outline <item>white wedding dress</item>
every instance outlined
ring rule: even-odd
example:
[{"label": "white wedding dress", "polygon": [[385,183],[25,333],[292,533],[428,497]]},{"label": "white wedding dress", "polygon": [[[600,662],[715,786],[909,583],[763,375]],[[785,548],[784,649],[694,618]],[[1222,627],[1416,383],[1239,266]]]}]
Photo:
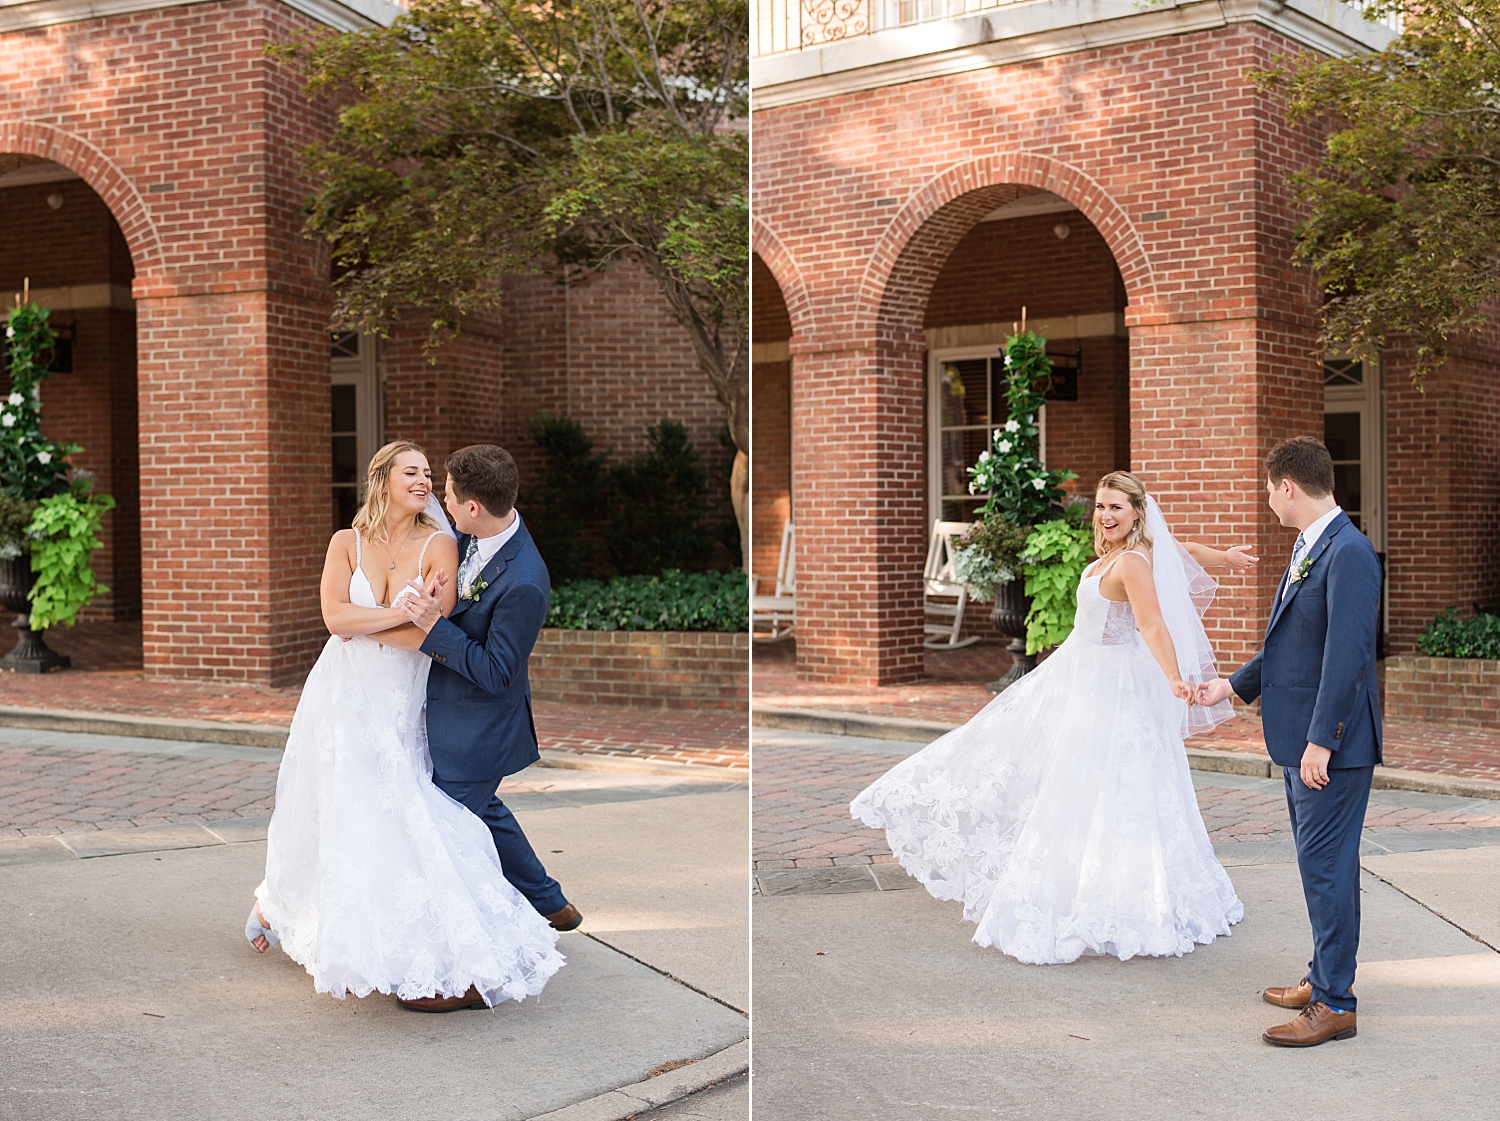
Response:
[{"label": "white wedding dress", "polygon": [[[279,773],[275,809],[269,828],[266,879],[255,893],[262,914],[288,955],[308,969],[318,992],[362,997],[376,991],[406,998],[461,995],[475,985],[489,1005],[538,994],[564,961],[555,947],[559,935],[504,877],[490,831],[477,816],[432,785],[423,711],[430,660],[419,652],[384,646],[367,636],[345,640],[331,636],[303,688]],[[350,582],[350,601],[357,606],[378,606],[366,574],[357,567]]]},{"label": "white wedding dress", "polygon": [[965,919],[978,924],[973,940],[1034,964],[1067,963],[1085,955],[1181,955],[1224,934],[1243,917],[1243,907],[1215,856],[1198,809],[1181,736],[1184,709],[1137,630],[1131,606],[1102,596],[1099,574],[1081,580],[1074,630],[1050,657],[964,724],[902,762],[860,794],[850,806],[855,817],[885,831],[892,851],[903,867],[939,899],[963,901]]}]

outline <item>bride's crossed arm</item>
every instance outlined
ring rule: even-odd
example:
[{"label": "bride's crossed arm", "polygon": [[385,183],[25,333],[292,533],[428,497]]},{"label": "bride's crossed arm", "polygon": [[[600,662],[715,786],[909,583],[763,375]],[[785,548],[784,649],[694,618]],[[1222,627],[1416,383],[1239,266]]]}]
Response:
[{"label": "bride's crossed arm", "polygon": [[[383,644],[416,649],[425,635],[407,621],[400,608],[395,606],[370,608],[353,604],[350,599],[350,586],[356,564],[353,530],[340,530],[330,540],[320,584],[320,596],[323,619],[330,633],[346,640],[357,636],[379,634]],[[448,615],[456,601],[456,588],[445,574],[457,566],[456,544],[445,536],[434,540],[424,560],[423,582],[429,584],[436,579],[443,579],[443,613]]]},{"label": "bride's crossed arm", "polygon": [[1166,677],[1173,694],[1191,704],[1196,702],[1196,688],[1182,680],[1173,641],[1163,618],[1157,595],[1151,563],[1143,554],[1132,551],[1122,555],[1115,566],[1136,620],[1137,627],[1156,661]]}]

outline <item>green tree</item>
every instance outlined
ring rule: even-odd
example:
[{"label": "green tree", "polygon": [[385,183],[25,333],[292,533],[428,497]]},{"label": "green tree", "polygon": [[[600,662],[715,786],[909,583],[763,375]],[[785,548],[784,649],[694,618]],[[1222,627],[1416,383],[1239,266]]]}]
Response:
[{"label": "green tree", "polygon": [[745,0],[416,0],[391,27],[321,38],[303,37],[271,53],[305,69],[307,95],[340,105],[333,139],[304,151],[316,189],[308,205],[309,231],[328,240],[343,274],[336,284],[336,318],[345,327],[386,334],[403,309],[422,309],[431,348],[454,335],[466,313],[500,300],[506,274],[563,266],[570,277],[628,257],[650,273],[725,408],[737,452],[731,498],[743,531],[748,511],[748,136],[743,127],[748,91],[748,12]]},{"label": "green tree", "polygon": [[1332,126],[1318,167],[1292,176],[1293,191],[1309,212],[1298,229],[1297,260],[1314,268],[1326,293],[1323,343],[1364,352],[1381,346],[1392,332],[1410,335],[1418,350],[1412,379],[1417,382],[1443,361],[1451,341],[1482,323],[1484,304],[1500,291],[1500,0],[1380,0],[1366,9],[1367,19],[1399,14],[1404,32],[1386,49],[1374,54],[1332,59],[1311,55],[1278,58],[1273,69],[1252,73],[1253,79],[1284,97],[1288,121],[1297,126],[1326,121]]},{"label": "green tree", "polygon": [[28,502],[69,491],[67,457],[84,450],[74,443],[59,444],[46,438],[41,431],[40,383],[47,377],[56,337],[48,325],[49,310],[27,301],[11,309],[6,330],[10,391],[0,404],[0,484],[9,494]]},{"label": "green tree", "polygon": [[546,459],[539,484],[525,491],[520,501],[530,530],[555,584],[562,585],[590,574],[595,544],[587,535],[591,524],[606,506],[606,455],[595,451],[595,444],[576,420],[543,415],[528,422],[529,432]]}]

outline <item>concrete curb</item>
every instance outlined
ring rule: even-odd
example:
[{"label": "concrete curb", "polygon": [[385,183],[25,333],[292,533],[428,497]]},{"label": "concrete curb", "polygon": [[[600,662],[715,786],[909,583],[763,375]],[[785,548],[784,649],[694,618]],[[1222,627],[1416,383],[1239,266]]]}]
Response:
[{"label": "concrete curb", "polygon": [[563,1108],[534,1117],[530,1121],[626,1121],[645,1111],[658,1108],[743,1074],[749,1070],[750,1043],[746,1040],[673,1071],[607,1092]]},{"label": "concrete curb", "polygon": [[[173,741],[247,746],[285,750],[289,730],[280,727],[158,717],[139,717],[126,714],[94,715],[71,711],[17,706],[0,706],[0,726],[70,733],[98,734]],[[750,772],[743,768],[543,750],[539,764],[547,767],[629,773],[700,776],[731,781],[747,781]]]},{"label": "concrete curb", "polygon": [[66,732],[125,736],[169,740],[215,743],[284,749],[288,734],[286,728],[220,722],[132,716],[126,714],[94,715],[71,711],[15,706],[0,706],[0,726]]},{"label": "concrete curb", "polygon": [[[852,713],[818,711],[779,706],[752,706],[752,725],[759,727],[922,743],[927,743],[953,729],[955,725]],[[1449,776],[1376,767],[1372,783],[1374,789],[1402,790],[1500,801],[1500,781]],[[1280,778],[1282,769],[1267,757],[1255,754],[1189,747],[1187,753],[1190,769],[1271,778]]]}]

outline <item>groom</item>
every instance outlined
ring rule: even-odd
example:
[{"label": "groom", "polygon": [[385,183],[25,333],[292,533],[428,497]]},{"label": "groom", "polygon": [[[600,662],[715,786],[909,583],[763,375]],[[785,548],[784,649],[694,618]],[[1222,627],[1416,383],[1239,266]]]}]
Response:
[{"label": "groom", "polygon": [[[413,584],[423,595],[399,599],[414,624],[428,635],[419,648],[434,660],[428,681],[427,726],[434,784],[480,817],[491,830],[505,878],[559,931],[574,930],[583,919],[542,865],[517,821],[495,792],[502,778],[539,760],[527,670],[528,658],[549,608],[550,584],[547,568],[515,508],[519,472],[510,454],[498,446],[483,444],[461,448],[448,457],[445,505],[460,536],[459,598],[449,617],[441,616],[440,598]],[[432,998],[460,1002],[464,998]]]},{"label": "groom", "polygon": [[1261,697],[1265,740],[1272,760],[1282,767],[1291,824],[1315,946],[1307,975],[1297,986],[1264,990],[1265,1001],[1302,1012],[1293,1021],[1268,1029],[1262,1038],[1275,1045],[1304,1047],[1356,1036],[1356,999],[1352,993],[1360,922],[1359,848],[1374,766],[1382,761],[1380,702],[1376,678],[1375,645],[1382,574],[1374,548],[1334,501],[1334,468],[1327,448],[1315,438],[1301,437],[1278,444],[1266,459],[1268,502],[1284,526],[1298,530],[1292,561],[1277,590],[1261,652],[1234,674],[1201,687],[1200,702],[1208,706],[1228,698],[1231,689],[1247,704]]}]

